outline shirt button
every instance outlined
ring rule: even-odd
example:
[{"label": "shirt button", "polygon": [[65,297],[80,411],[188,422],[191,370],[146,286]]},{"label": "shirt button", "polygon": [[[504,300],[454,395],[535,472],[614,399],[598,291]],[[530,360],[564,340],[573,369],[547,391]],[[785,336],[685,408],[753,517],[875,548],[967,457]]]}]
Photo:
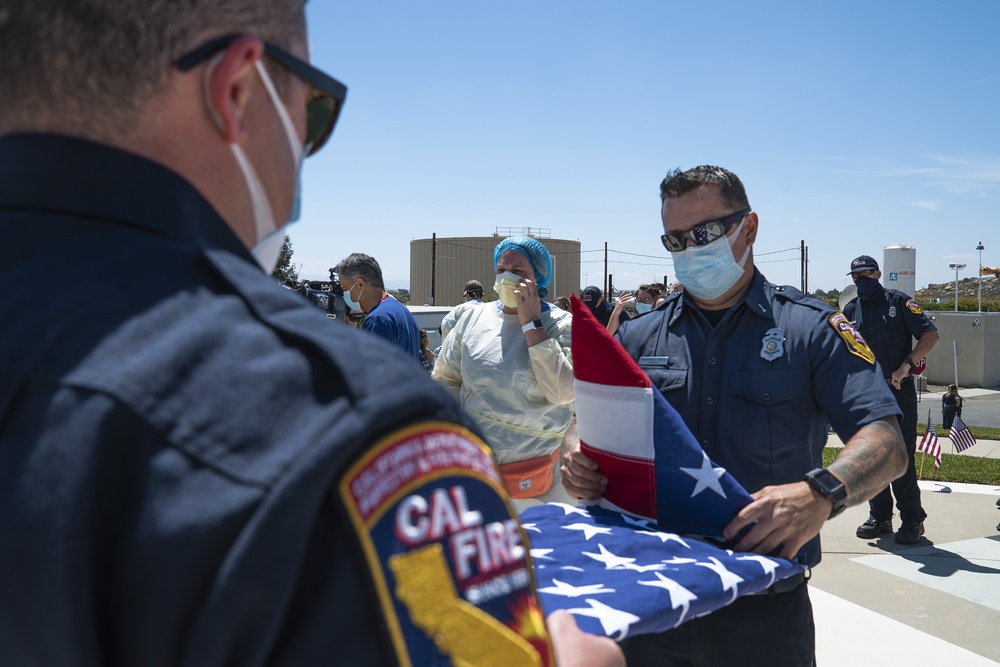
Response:
[{"label": "shirt button", "polygon": [[713,398],[709,397],[707,398],[706,399],[706,404],[709,405],[713,405],[714,403],[714,402]]},{"label": "shirt button", "polygon": [[717,363],[717,359],[714,357],[712,357],[708,360],[711,365],[715,365]]},{"label": "shirt button", "polygon": [[701,443],[702,447],[706,450],[710,448],[709,441],[704,439]]},{"label": "shirt button", "polygon": [[765,393],[761,396],[764,401],[768,401],[770,400],[770,396],[769,393]]}]

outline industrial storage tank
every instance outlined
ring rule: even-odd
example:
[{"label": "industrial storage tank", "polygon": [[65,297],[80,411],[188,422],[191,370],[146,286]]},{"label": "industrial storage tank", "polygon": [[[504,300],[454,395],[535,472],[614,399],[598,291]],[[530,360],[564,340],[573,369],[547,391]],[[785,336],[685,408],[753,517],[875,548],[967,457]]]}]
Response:
[{"label": "industrial storage tank", "polygon": [[410,304],[429,304],[439,306],[453,306],[463,302],[463,288],[468,279],[477,279],[483,284],[488,301],[497,297],[493,289],[496,276],[492,265],[494,248],[504,238],[510,236],[528,236],[538,239],[550,252],[553,262],[553,277],[546,300],[550,301],[558,296],[580,292],[581,243],[577,240],[551,238],[551,230],[543,228],[497,228],[493,235],[474,237],[439,237],[416,239],[410,241]]},{"label": "industrial storage tank", "polygon": [[916,248],[903,244],[895,244],[884,247],[882,270],[882,283],[885,288],[898,290],[912,297],[916,290]]}]

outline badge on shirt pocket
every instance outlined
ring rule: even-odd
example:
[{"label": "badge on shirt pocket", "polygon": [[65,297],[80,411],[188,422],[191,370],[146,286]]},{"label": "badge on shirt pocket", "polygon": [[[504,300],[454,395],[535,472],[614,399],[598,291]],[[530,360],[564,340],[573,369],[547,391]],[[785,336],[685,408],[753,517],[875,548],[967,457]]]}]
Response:
[{"label": "badge on shirt pocket", "polygon": [[895,318],[897,314],[897,310],[895,306],[890,306],[888,309],[888,316],[891,318]]},{"label": "badge on shirt pocket", "polygon": [[363,548],[399,664],[405,666],[432,664],[503,664],[548,667],[555,664],[530,565],[526,538],[502,491],[503,484],[487,446],[467,429],[445,422],[426,422],[397,431],[379,441],[353,466],[339,484],[339,493]]},{"label": "badge on shirt pocket", "polygon": [[762,346],[760,356],[764,359],[769,362],[781,357],[784,353],[783,343],[784,339],[783,334],[781,329],[776,327],[768,330],[762,340]]}]

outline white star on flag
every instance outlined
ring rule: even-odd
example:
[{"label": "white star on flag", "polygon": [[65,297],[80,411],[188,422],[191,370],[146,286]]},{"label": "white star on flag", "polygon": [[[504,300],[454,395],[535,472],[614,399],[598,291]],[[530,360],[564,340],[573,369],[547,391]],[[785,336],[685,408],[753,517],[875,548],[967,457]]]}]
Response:
[{"label": "white star on flag", "polygon": [[679,626],[685,619],[690,609],[690,602],[697,600],[697,596],[679,583],[657,572],[653,574],[657,577],[657,581],[650,581],[638,580],[637,583],[641,585],[657,587],[667,590],[671,600],[672,609],[682,608],[682,612],[677,622],[673,627]]},{"label": "white star on flag", "polygon": [[643,534],[658,537],[662,542],[673,541],[677,542],[687,548],[690,546],[677,534],[657,531],[637,531],[638,534]]},{"label": "white star on flag", "polygon": [[573,513],[581,515],[585,517],[590,517],[590,515],[585,509],[567,504],[563,503],[549,503],[550,505],[561,508],[565,512],[565,516]]},{"label": "white star on flag", "polygon": [[635,562],[636,558],[626,558],[617,556],[606,549],[603,544],[598,543],[600,554],[596,554],[588,552],[581,552],[585,555],[605,564],[606,569],[616,569]]},{"label": "white star on flag", "polygon": [[586,599],[591,608],[578,608],[568,609],[569,613],[597,618],[600,622],[606,635],[617,640],[626,639],[630,626],[641,619],[633,614],[609,607],[596,600]]},{"label": "white star on flag", "polygon": [[567,597],[579,597],[584,595],[588,595],[604,593],[614,593],[615,589],[611,588],[607,588],[602,584],[597,584],[578,586],[567,584],[552,577],[553,586],[539,589],[540,592]]},{"label": "white star on flag", "polygon": [[732,590],[733,594],[730,602],[734,600],[738,597],[738,584],[744,581],[741,577],[731,572],[715,557],[709,557],[710,563],[698,562],[696,565],[708,568],[714,571],[719,577],[721,581],[723,590]]},{"label": "white star on flag", "polygon": [[535,548],[530,550],[531,558],[538,559],[545,559],[554,560],[548,555],[553,553],[554,549],[548,548]]},{"label": "white star on flag", "polygon": [[610,534],[612,532],[610,528],[604,527],[598,527],[593,524],[581,523],[575,523],[575,524],[564,526],[563,529],[570,530],[578,530],[583,532],[587,540],[596,535]]},{"label": "white star on flag", "polygon": [[524,530],[528,531],[529,530],[535,532],[542,532],[534,523],[522,523],[521,526]]},{"label": "white star on flag", "polygon": [[714,491],[724,499],[726,496],[718,480],[726,473],[725,469],[720,467],[714,467],[707,455],[703,453],[703,460],[700,468],[692,468],[680,467],[680,470],[697,480],[697,482],[691,496],[693,498],[706,489],[710,489]]},{"label": "white star on flag", "polygon": [[765,573],[770,575],[769,587],[774,584],[778,565],[773,559],[757,554],[748,554],[737,557],[738,560],[749,561],[755,561],[760,565]]}]

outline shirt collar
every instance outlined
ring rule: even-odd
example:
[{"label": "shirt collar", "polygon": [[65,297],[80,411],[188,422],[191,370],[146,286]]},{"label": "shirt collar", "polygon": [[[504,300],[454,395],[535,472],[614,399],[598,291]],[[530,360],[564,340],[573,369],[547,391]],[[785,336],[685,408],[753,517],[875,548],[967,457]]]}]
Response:
[{"label": "shirt collar", "polygon": [[[769,318],[773,315],[770,303],[770,296],[775,286],[768,284],[758,269],[754,266],[754,273],[746,292],[740,301],[730,308],[730,310],[737,309],[744,305],[751,313],[764,318]],[[686,293],[682,293],[678,299],[670,324],[674,323],[679,319],[686,308],[696,309],[696,306],[689,302]]]},{"label": "shirt collar", "polygon": [[251,254],[210,204],[190,183],[168,168],[140,156],[88,140],[55,134],[26,134],[0,135],[0,209],[31,209],[85,216],[142,228],[162,236],[192,243],[200,247],[218,247],[253,261]]}]

